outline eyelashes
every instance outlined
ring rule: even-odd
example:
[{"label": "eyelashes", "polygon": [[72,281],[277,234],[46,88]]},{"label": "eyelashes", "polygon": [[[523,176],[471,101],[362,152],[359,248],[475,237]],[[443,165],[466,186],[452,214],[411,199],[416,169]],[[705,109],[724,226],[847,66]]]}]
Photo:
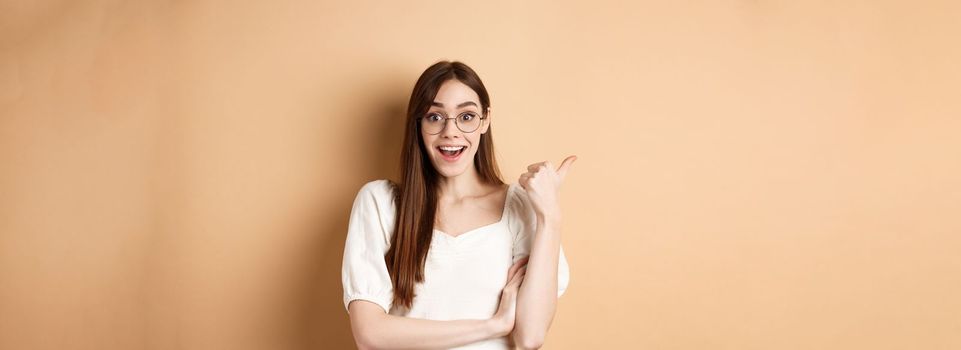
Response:
[{"label": "eyelashes", "polygon": [[[437,116],[442,117],[446,116],[444,114],[437,112],[431,112],[427,114],[426,113],[425,118],[431,118],[436,115]],[[458,117],[463,117],[461,116],[469,115],[473,118],[477,118],[478,114],[475,112],[466,112],[459,114]]]}]

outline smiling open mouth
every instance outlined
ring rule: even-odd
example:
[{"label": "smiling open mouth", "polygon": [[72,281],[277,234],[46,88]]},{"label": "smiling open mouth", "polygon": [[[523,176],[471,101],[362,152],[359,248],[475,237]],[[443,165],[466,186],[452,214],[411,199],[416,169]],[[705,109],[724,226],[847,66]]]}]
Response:
[{"label": "smiling open mouth", "polygon": [[466,146],[441,146],[436,148],[440,151],[441,155],[448,159],[452,160],[457,158],[465,149],[466,151]]}]

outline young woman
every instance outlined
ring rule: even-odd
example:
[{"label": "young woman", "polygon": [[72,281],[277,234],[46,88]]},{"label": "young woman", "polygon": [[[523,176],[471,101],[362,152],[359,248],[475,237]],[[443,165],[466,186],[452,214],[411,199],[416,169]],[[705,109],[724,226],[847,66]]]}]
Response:
[{"label": "young woman", "polygon": [[404,142],[401,156],[402,176],[397,185],[385,179],[367,182],[356,195],[349,221],[342,271],[345,304],[357,346],[361,349],[485,349],[540,348],[555,314],[556,302],[569,284],[569,268],[560,243],[559,187],[576,157],[568,157],[556,170],[550,162],[532,163],[514,185],[503,183],[494,157],[489,94],[477,74],[464,63],[441,61],[427,68],[416,82],[409,101]]}]

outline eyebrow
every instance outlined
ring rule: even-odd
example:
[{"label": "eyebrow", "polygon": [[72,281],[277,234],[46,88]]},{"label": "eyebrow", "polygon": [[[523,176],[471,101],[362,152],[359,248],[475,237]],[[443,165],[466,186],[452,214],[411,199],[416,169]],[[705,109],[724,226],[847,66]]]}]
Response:
[{"label": "eyebrow", "polygon": [[[469,105],[473,105],[477,107],[476,103],[472,101],[467,101],[457,105],[457,108],[461,108]],[[433,100],[432,104],[433,106],[442,107],[443,109],[444,105],[441,103]]]}]

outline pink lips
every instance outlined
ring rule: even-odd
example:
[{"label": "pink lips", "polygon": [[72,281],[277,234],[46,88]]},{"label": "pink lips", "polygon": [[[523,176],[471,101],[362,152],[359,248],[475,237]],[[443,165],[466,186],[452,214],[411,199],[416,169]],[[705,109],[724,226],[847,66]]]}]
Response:
[{"label": "pink lips", "polygon": [[442,151],[438,148],[439,153],[445,161],[453,163],[454,162],[458,161],[461,156],[466,152],[467,147],[463,145],[463,147],[457,154],[453,156],[449,156]]}]

